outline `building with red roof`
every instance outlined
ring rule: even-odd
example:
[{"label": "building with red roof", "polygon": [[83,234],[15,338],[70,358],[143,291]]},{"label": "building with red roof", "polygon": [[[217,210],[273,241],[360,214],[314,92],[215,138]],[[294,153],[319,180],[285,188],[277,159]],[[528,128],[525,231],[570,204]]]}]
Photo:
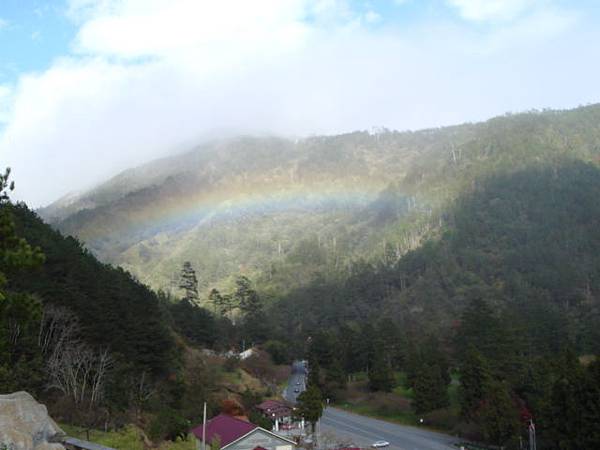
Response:
[{"label": "building with red roof", "polygon": [[[218,445],[219,449],[240,450],[253,450],[257,449],[264,450],[295,450],[296,443],[293,441],[244,420],[224,414],[219,414],[206,423],[206,439],[207,449],[211,445]],[[201,449],[204,440],[202,423],[191,430],[198,441],[198,449]]]},{"label": "building with red roof", "polygon": [[286,429],[288,430],[294,427],[293,414],[293,409],[287,404],[281,401],[275,400],[267,400],[256,406],[256,409],[260,411],[262,415],[270,420],[274,423],[274,431],[278,432],[281,429]]},{"label": "building with red roof", "polygon": [[292,415],[292,408],[286,404],[280,401],[274,400],[266,400],[255,407],[263,414],[263,415],[271,420],[280,420],[284,418],[290,418]]}]

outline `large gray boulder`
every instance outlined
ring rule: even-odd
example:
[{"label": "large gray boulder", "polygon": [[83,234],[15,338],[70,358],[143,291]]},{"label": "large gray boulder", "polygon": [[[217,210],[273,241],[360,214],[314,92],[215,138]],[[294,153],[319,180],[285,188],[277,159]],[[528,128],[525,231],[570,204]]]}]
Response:
[{"label": "large gray boulder", "polygon": [[23,391],[5,395],[0,395],[0,449],[19,450],[64,450],[64,446],[55,442],[65,434],[49,416],[46,407],[38,402],[28,393]]}]

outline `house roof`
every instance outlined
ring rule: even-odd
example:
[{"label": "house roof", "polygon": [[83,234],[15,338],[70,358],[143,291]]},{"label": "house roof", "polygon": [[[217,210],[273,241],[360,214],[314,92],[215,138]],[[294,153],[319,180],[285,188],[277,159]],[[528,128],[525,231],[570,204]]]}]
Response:
[{"label": "house roof", "polygon": [[[206,442],[209,443],[218,438],[220,443],[221,448],[247,434],[258,427],[257,425],[236,418],[225,414],[219,414],[206,423]],[[202,425],[202,423],[191,430],[191,431],[198,439],[203,440]]]},{"label": "house roof", "polygon": [[290,416],[292,412],[292,408],[284,403],[279,401],[273,400],[266,400],[255,407],[266,415],[271,418],[277,418],[286,417]]}]

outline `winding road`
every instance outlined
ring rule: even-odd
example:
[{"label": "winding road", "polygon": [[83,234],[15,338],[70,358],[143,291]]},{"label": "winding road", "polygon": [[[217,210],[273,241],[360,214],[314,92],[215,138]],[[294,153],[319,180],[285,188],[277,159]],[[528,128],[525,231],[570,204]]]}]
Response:
[{"label": "winding road", "polygon": [[[295,404],[298,396],[301,392],[305,390],[306,386],[306,375],[307,375],[305,367],[303,363],[299,361],[295,361],[292,365],[292,370],[286,387],[284,390],[283,395],[284,399],[288,401],[293,404]],[[298,392],[294,392],[297,388]]]},{"label": "winding road", "polygon": [[[457,450],[452,444],[458,440],[451,436],[416,427],[405,426],[351,413],[332,407],[326,407],[317,427],[320,434],[334,436],[338,441],[349,442],[364,449],[370,447],[375,441],[382,440],[388,441],[391,445],[384,450]],[[293,404],[297,402],[297,396],[305,389],[307,372],[303,363],[296,360],[292,365],[292,372],[289,379],[288,384],[283,393],[284,398]],[[297,389],[298,393],[293,391]]]},{"label": "winding road", "polygon": [[384,440],[389,442],[390,446],[385,448],[392,450],[440,450],[457,449],[452,445],[457,439],[447,435],[415,427],[400,425],[359,415],[346,412],[336,408],[328,407],[324,412],[319,425],[321,434],[325,433],[332,434],[344,441],[348,441],[360,447],[370,447],[372,443],[378,440]]}]

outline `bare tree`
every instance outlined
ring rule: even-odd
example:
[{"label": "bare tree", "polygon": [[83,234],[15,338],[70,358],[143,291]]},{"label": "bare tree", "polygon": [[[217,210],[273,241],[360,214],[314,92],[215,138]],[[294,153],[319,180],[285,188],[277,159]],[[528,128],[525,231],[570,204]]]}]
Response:
[{"label": "bare tree", "polygon": [[57,389],[65,395],[71,398],[77,404],[88,402],[90,409],[101,400],[105,382],[106,376],[112,365],[112,359],[107,349],[95,351],[79,339],[81,329],[77,316],[65,308],[50,306],[44,308],[38,339],[38,344],[47,361],[47,367],[50,381],[48,387]]},{"label": "bare tree", "polygon": [[91,387],[90,406],[101,400],[102,395],[104,391],[104,387],[106,376],[112,366],[113,362],[107,348],[97,354],[95,360],[95,367],[92,374]]},{"label": "bare tree", "polygon": [[132,402],[135,408],[136,418],[140,418],[142,412],[145,404],[156,394],[156,390],[149,382],[146,377],[146,372],[142,372],[141,376],[140,376],[135,384],[135,388],[132,393]]},{"label": "bare tree", "polygon": [[77,342],[80,331],[79,321],[76,315],[67,309],[50,305],[46,305],[43,310],[38,338],[38,344],[44,356],[48,356],[53,353],[59,352],[63,348]]}]

